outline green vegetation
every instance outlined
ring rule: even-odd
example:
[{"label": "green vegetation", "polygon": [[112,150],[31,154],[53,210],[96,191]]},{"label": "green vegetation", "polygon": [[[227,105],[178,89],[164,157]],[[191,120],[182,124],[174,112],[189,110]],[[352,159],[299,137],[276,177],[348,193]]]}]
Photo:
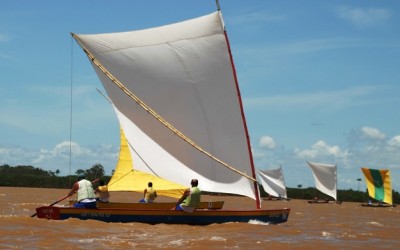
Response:
[{"label": "green vegetation", "polygon": [[67,176],[58,176],[60,172],[59,170],[54,171],[48,171],[33,167],[34,166],[17,166],[13,167],[8,165],[4,165],[0,166],[0,186],[25,187],[55,188],[71,188],[74,183],[76,182],[78,174],[85,174],[88,180],[94,180],[98,178],[101,178],[107,183],[111,177],[109,176],[105,176],[104,167],[100,164],[94,164],[90,169],[86,170],[78,169],[75,173],[75,175]]},{"label": "green vegetation", "polygon": [[[25,187],[56,188],[71,188],[77,179],[77,175],[82,173],[85,174],[87,179],[92,181],[98,178],[103,179],[107,184],[111,177],[105,175],[104,167],[100,164],[94,164],[91,168],[86,170],[78,169],[75,173],[75,175],[67,176],[58,176],[60,172],[59,170],[54,171],[47,171],[31,166],[17,166],[13,167],[8,165],[4,165],[0,166],[0,186]],[[323,199],[332,199],[322,193],[314,188],[304,188],[300,185],[296,188],[287,188],[288,197],[295,199],[303,199],[310,200],[316,197]],[[338,201],[365,202],[368,200],[368,196],[366,192],[356,191],[351,189],[349,190],[338,190]],[[400,194],[393,190],[393,203],[397,205],[400,201]],[[262,197],[266,197],[269,195],[260,187]]]}]

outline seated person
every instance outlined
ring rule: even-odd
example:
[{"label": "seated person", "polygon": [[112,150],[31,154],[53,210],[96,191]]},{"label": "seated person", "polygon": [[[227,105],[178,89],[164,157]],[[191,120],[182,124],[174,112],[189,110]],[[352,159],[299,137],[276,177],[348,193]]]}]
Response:
[{"label": "seated person", "polygon": [[175,208],[175,210],[188,212],[191,213],[200,205],[201,195],[201,191],[198,187],[198,180],[196,179],[192,179],[191,182],[191,188],[187,189],[179,200]]},{"label": "seated person", "polygon": [[104,203],[108,203],[109,201],[110,194],[109,194],[107,185],[105,185],[104,180],[100,180],[99,186],[97,187],[95,191],[94,191],[97,196],[96,200]]},{"label": "seated person", "polygon": [[148,183],[148,189],[147,187],[144,191],[144,198],[140,200],[139,201],[139,202],[146,203],[150,203],[154,202],[154,201],[157,196],[156,190],[153,187],[152,181]]},{"label": "seated person", "polygon": [[68,197],[72,196],[73,194],[77,193],[78,198],[77,196],[78,203],[75,203],[73,206],[77,208],[96,208],[96,196],[94,192],[93,187],[91,182],[87,180],[84,174],[79,174],[78,176],[78,180],[74,185],[68,195]]}]

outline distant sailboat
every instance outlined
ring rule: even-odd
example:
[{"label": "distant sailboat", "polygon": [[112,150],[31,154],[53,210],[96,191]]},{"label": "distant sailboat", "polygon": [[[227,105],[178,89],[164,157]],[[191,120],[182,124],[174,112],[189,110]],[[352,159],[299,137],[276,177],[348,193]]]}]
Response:
[{"label": "distant sailboat", "polygon": [[282,198],[287,199],[287,194],[284,177],[283,172],[281,167],[280,167],[276,169],[264,170],[262,171],[257,169],[257,173],[261,184],[265,191],[270,195],[274,197]]},{"label": "distant sailboat", "polygon": [[[319,163],[307,162],[312,171],[314,178],[315,182],[315,186],[318,190],[327,195],[331,197],[336,201],[337,199],[337,166],[335,165]],[[321,201],[317,199],[315,201],[315,199],[311,201],[308,202],[311,203],[328,203],[328,200],[323,200]]]},{"label": "distant sailboat", "polygon": [[363,206],[380,207],[389,207],[393,206],[392,196],[392,192],[391,179],[390,170],[382,169],[381,170],[377,169],[361,168],[364,175],[368,191],[368,195],[372,198],[378,202],[376,203],[368,202],[368,204],[362,204]]}]

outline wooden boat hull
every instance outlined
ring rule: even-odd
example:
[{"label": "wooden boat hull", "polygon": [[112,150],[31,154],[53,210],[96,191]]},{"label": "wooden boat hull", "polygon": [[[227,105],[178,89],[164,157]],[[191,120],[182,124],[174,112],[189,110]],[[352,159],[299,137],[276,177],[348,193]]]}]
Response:
[{"label": "wooden boat hull", "polygon": [[290,209],[262,210],[203,210],[197,210],[191,213],[180,211],[160,209],[156,210],[150,209],[141,210],[129,209],[103,208],[93,209],[54,207],[44,206],[36,209],[38,218],[42,218],[56,220],[62,220],[70,218],[75,218],[84,220],[91,219],[107,222],[133,222],[153,224],[158,224],[162,223],[169,224],[177,224],[206,225],[216,223],[241,222],[248,222],[254,220],[266,223],[276,224],[286,222],[289,215]]},{"label": "wooden boat hull", "polygon": [[[150,203],[133,203],[111,202],[105,203],[101,202],[97,202],[97,208],[110,208],[131,209],[143,210],[148,209],[170,209],[176,206],[176,202],[164,202],[156,203],[158,202]],[[222,209],[223,205],[224,205],[224,201],[211,201],[209,202],[201,202],[199,209]],[[71,207],[74,203],[75,202],[70,202],[69,204]]]},{"label": "wooden boat hull", "polygon": [[289,201],[292,199],[290,198],[279,198],[273,197],[275,198],[262,198],[262,200],[267,201]]},{"label": "wooden boat hull", "polygon": [[394,203],[393,205],[389,204],[361,204],[361,206],[366,207],[380,208],[395,207],[397,206]]},{"label": "wooden boat hull", "polygon": [[325,204],[329,203],[329,200],[308,200],[308,203],[311,204]]},{"label": "wooden boat hull", "polygon": [[308,203],[311,204],[340,204],[343,202],[341,201],[337,201],[321,200],[308,200]]}]

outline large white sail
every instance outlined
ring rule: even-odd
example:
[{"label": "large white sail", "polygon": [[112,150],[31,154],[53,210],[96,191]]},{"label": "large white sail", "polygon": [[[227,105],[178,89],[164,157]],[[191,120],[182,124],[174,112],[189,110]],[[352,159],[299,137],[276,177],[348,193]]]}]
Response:
[{"label": "large white sail", "polygon": [[[143,30],[127,32],[89,35],[73,35],[79,43],[100,64],[130,91],[165,120],[207,152],[241,172],[251,176],[252,172],[251,159],[239,92],[236,82],[236,78],[220,11],[199,18],[164,26]],[[210,157],[183,140],[140,106],[108,77],[104,73],[91,58],[94,68],[114,106],[121,125],[129,144],[135,147],[135,152],[131,151],[132,155],[140,155],[141,159],[134,163],[135,169],[156,175],[174,182],[188,186],[192,178],[198,178],[200,189],[207,191],[240,194],[256,199],[253,181],[232,171],[223,164]]]},{"label": "large white sail", "polygon": [[320,191],[331,197],[335,200],[337,200],[337,166],[328,164],[319,163],[307,162],[312,171],[314,177],[315,183],[316,188]]},{"label": "large white sail", "polygon": [[259,180],[265,191],[270,195],[277,197],[287,198],[287,195],[285,183],[283,172],[281,167],[277,168],[278,169],[262,170],[262,171],[257,169],[257,173],[259,178]]}]

